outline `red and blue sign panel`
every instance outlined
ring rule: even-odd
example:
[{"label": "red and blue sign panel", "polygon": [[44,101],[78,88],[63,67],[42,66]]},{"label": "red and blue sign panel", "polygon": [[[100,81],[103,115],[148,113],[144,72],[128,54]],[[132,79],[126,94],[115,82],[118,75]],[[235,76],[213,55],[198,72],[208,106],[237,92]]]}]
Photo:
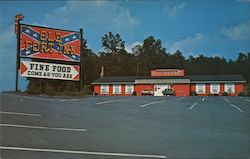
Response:
[{"label": "red and blue sign panel", "polygon": [[35,58],[43,59],[58,60],[65,61],[80,62],[80,33],[78,32],[62,30],[42,27],[36,26],[26,25],[22,24],[21,26],[20,35],[21,39],[20,46],[20,57]]}]

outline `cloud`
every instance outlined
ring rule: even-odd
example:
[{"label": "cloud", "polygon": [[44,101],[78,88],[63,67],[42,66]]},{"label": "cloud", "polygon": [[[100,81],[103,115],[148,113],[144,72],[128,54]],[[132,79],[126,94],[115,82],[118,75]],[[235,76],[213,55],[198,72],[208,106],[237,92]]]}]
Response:
[{"label": "cloud", "polygon": [[0,29],[0,45],[1,49],[0,68],[1,75],[0,77],[0,81],[1,85],[0,90],[7,90],[14,89],[15,70],[16,64],[16,37],[14,31],[14,26],[12,25],[6,30]]},{"label": "cloud", "polygon": [[[198,50],[196,49],[203,45],[206,40],[207,40],[207,36],[204,34],[200,33],[196,33],[194,36],[190,36],[175,42],[169,45],[168,50],[172,53],[173,53],[177,50],[179,50],[184,53],[187,54],[188,54],[192,55],[194,52],[194,50]],[[202,50],[199,50],[200,53],[202,53]]]},{"label": "cloud", "polygon": [[4,30],[0,29],[0,36],[1,54],[0,65],[1,65],[0,69],[2,69],[5,65],[6,61],[8,63],[10,60],[13,63],[15,58],[16,50],[16,36],[14,32],[14,26],[12,25],[6,30]]},{"label": "cloud", "polygon": [[177,15],[186,5],[186,3],[184,2],[178,5],[173,6],[169,5],[166,7],[165,6],[164,13],[168,15],[168,17],[173,17]]},{"label": "cloud", "polygon": [[202,54],[206,56],[210,56],[215,57],[215,56],[229,58],[237,58],[237,53],[241,51],[242,52],[249,52],[250,33],[249,22],[247,22],[236,26],[217,30],[218,31],[207,33],[196,33],[187,37],[180,39],[176,41],[169,41],[166,46],[167,50],[171,53],[175,53],[177,51],[175,50],[180,50],[186,58],[190,55],[195,56]]},{"label": "cloud", "polygon": [[53,26],[59,27],[68,25],[71,26],[75,24],[75,28],[90,26],[94,29],[99,30],[103,30],[126,29],[130,29],[135,27],[139,25],[139,20],[132,16],[130,11],[128,8],[121,6],[119,2],[109,1],[67,1],[65,5],[62,7],[57,8],[52,11],[45,16],[44,23]]},{"label": "cloud", "polygon": [[31,23],[31,25],[39,26],[48,27],[49,27],[47,24],[43,23],[33,22],[35,23]]},{"label": "cloud", "polygon": [[222,34],[231,40],[236,41],[241,40],[245,40],[250,39],[250,21],[245,22],[247,23],[242,23],[238,25],[229,27],[230,28],[223,28],[222,30]]},{"label": "cloud", "polygon": [[[0,25],[0,46],[1,50],[0,65],[0,73],[1,71],[0,78],[0,91],[7,90],[14,90],[15,86],[15,82],[16,56],[16,35],[14,32],[14,25],[9,26],[8,28],[2,29],[1,23]],[[22,77],[19,76],[19,89],[24,90],[25,90],[27,83],[26,78]]]},{"label": "cloud", "polygon": [[137,45],[143,45],[143,43],[138,41],[134,42],[132,44],[128,45],[125,46],[125,50],[130,53],[132,53],[132,48]]},{"label": "cloud", "polygon": [[238,0],[238,2],[246,2],[250,3],[250,0]]},{"label": "cloud", "polygon": [[0,45],[1,43],[2,47],[6,48],[4,47],[9,46],[9,44],[13,43],[13,39],[15,38],[14,27],[14,25],[12,25],[8,28],[6,29],[8,30],[4,30],[0,29]]}]

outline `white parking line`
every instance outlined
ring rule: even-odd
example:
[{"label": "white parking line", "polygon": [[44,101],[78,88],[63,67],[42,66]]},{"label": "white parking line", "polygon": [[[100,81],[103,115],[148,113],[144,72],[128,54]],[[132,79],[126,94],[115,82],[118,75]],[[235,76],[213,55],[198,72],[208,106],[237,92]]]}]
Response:
[{"label": "white parking line", "polygon": [[129,100],[112,100],[101,102],[96,103],[97,105],[110,103],[124,101],[128,101],[132,99],[127,99]]},{"label": "white parking line", "polygon": [[140,107],[144,107],[155,104],[160,103],[167,101],[168,100],[161,100],[163,101],[158,101],[145,104],[141,105],[140,106]]},{"label": "white parking line", "polygon": [[232,106],[237,109],[241,112],[242,112],[244,111],[240,109],[240,108],[233,104],[229,104]]},{"label": "white parking line", "polygon": [[17,98],[20,98],[20,100],[23,100],[23,97],[25,99],[40,100],[55,100],[56,98],[41,97],[40,95],[40,97],[35,95],[34,96],[30,95],[31,96],[26,95],[22,95],[14,94],[3,93],[3,95],[8,96],[12,96],[13,98],[13,96]]},{"label": "white parking line", "polygon": [[85,100],[87,99],[62,99],[58,101],[61,101],[59,102],[72,101]]},{"label": "white parking line", "polygon": [[81,132],[85,132],[88,130],[84,129],[79,129],[65,128],[49,127],[36,126],[20,125],[10,124],[0,123],[0,126],[5,127],[9,127],[24,128],[39,129],[55,130],[64,131],[72,131]]},{"label": "white parking line", "polygon": [[181,100],[185,98],[186,97],[180,97],[182,98],[178,98],[177,100]]},{"label": "white parking line", "polygon": [[223,97],[226,102],[230,103],[229,99],[228,101],[225,97]]},{"label": "white parking line", "polygon": [[9,150],[26,151],[44,152],[62,153],[73,154],[78,154],[93,155],[110,156],[128,157],[132,157],[149,158],[163,158],[161,159],[167,158],[166,156],[156,155],[149,155],[137,154],[119,153],[101,152],[83,151],[66,150],[52,149],[46,149],[30,148],[18,147],[14,147],[0,146],[0,149]]},{"label": "white parking line", "polygon": [[193,109],[196,104],[197,106],[198,102],[196,102],[191,106],[190,105],[189,110]]},{"label": "white parking line", "polygon": [[94,100],[97,99],[108,99],[106,98],[90,98]]},{"label": "white parking line", "polygon": [[0,114],[4,114],[17,115],[29,116],[40,117],[42,116],[38,114],[22,113],[12,112],[0,111]]},{"label": "white parking line", "polygon": [[203,103],[205,100],[205,96],[202,100]]}]

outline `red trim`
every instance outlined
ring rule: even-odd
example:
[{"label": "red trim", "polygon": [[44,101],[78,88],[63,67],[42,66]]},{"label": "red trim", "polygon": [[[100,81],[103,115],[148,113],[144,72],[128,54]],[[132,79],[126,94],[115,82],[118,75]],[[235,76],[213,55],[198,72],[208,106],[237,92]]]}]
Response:
[{"label": "red trim", "polygon": [[29,69],[21,62],[20,63],[20,73],[21,75]]},{"label": "red trim", "polygon": [[[176,96],[189,96],[191,91],[196,91],[196,84],[179,84],[173,83],[172,87],[173,87],[176,92]],[[135,91],[137,96],[141,96],[142,95],[141,92],[145,89],[154,90],[154,84],[137,84],[139,85],[134,85],[134,91]],[[235,86],[235,92],[234,94],[230,94],[230,96],[237,96],[239,93],[244,91],[244,87],[243,83],[236,83]],[[210,84],[208,83],[206,84],[205,85],[206,89],[206,93],[204,94],[197,94],[197,96],[206,96],[210,95]],[[99,95],[103,95],[105,94],[100,94],[100,84],[94,84],[94,91]],[[125,94],[125,84],[122,84],[121,87],[121,91],[122,93],[117,96],[130,96],[130,94]],[[220,91],[219,95],[221,96],[223,94],[224,90],[224,83],[220,83]],[[109,94],[107,95],[113,96],[113,85],[110,84],[109,87]]]},{"label": "red trim", "polygon": [[73,80],[77,80],[78,82],[79,78],[79,72],[73,79]]}]

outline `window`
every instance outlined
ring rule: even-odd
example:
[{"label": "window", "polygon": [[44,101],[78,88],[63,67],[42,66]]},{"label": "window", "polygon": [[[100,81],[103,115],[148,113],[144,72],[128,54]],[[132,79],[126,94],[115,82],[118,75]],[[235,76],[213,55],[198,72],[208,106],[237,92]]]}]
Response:
[{"label": "window", "polygon": [[121,94],[121,85],[113,85],[113,94]]},{"label": "window", "polygon": [[235,85],[233,84],[225,84],[225,92],[226,92],[230,94],[231,93],[235,93]]},{"label": "window", "polygon": [[132,94],[134,91],[134,87],[131,83],[131,85],[126,85],[125,88],[125,94]]},{"label": "window", "polygon": [[220,84],[210,84],[210,93],[213,94],[219,94],[220,90]]},{"label": "window", "polygon": [[101,85],[101,94],[109,94],[109,85]]},{"label": "window", "polygon": [[196,93],[199,94],[205,94],[205,84],[196,84]]}]

